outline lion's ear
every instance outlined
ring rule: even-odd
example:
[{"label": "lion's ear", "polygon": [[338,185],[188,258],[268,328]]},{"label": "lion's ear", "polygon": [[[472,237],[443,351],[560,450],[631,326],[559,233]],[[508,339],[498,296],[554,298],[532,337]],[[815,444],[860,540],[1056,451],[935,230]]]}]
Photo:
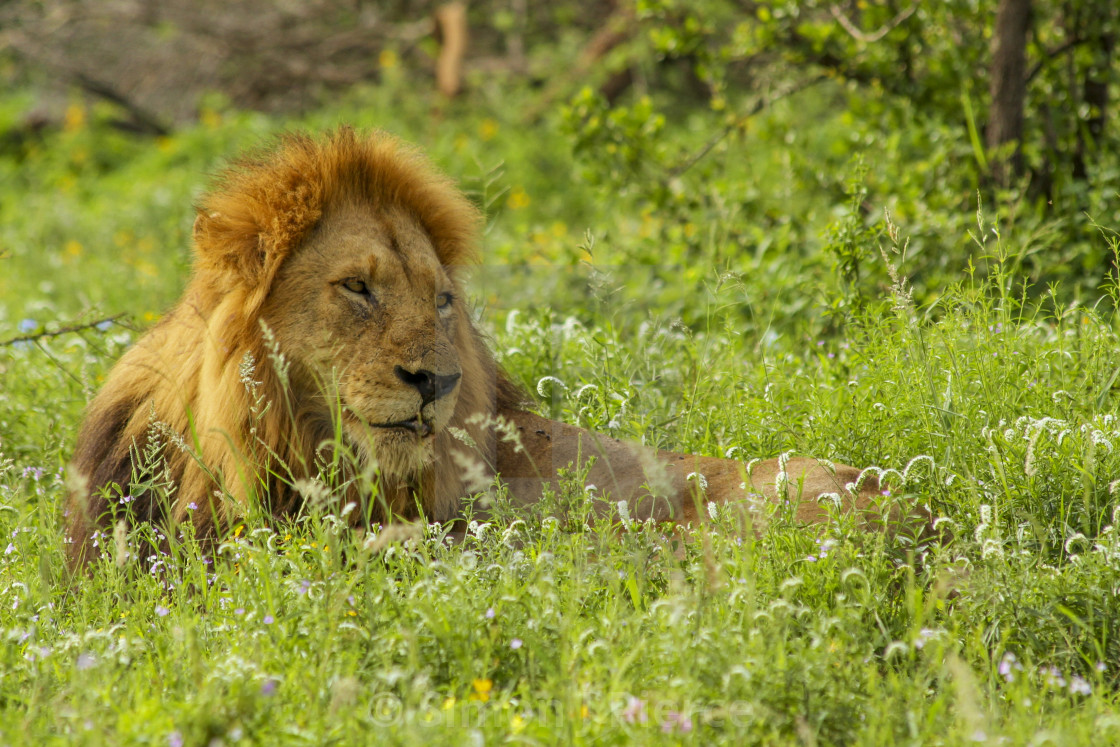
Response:
[{"label": "lion's ear", "polygon": [[236,216],[200,208],[193,225],[192,236],[196,254],[196,265],[198,269],[225,275],[232,273],[246,286],[253,289],[264,280],[267,274],[268,255],[262,235],[262,230],[249,215]]},{"label": "lion's ear", "polygon": [[[205,230],[205,223],[206,217],[201,212],[197,214],[192,227],[192,239],[197,244],[200,236]],[[214,217],[218,216],[215,212]]]}]

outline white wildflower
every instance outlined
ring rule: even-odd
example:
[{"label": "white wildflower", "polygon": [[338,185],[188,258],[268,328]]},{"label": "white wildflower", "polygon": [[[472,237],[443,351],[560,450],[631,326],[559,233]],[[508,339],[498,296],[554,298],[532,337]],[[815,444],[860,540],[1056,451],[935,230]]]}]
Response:
[{"label": "white wildflower", "polygon": [[553,376],[544,376],[537,382],[536,390],[541,397],[547,396],[543,386],[547,383],[550,383],[564,390],[568,389],[565,383],[558,378]]},{"label": "white wildflower", "polygon": [[579,387],[573,394],[574,398],[579,399],[585,392],[590,391],[598,391],[598,386],[592,383],[589,383]]},{"label": "white wildflower", "polygon": [[686,481],[695,480],[697,483],[701,491],[705,491],[708,486],[708,482],[705,476],[698,472],[691,472],[685,477]]},{"label": "white wildflower", "polygon": [[630,515],[627,501],[623,500],[619,500],[616,505],[622,525],[629,531],[633,525],[633,521]]}]

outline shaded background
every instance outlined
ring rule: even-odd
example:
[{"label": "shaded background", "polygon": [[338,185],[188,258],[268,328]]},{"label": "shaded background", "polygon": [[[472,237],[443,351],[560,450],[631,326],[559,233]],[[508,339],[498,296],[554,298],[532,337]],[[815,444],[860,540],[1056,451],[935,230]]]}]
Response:
[{"label": "shaded background", "polygon": [[[682,194],[705,209],[721,200],[740,204],[742,223],[798,232],[787,248],[812,256],[833,214],[856,204],[867,219],[844,230],[874,227],[891,206],[911,239],[909,274],[920,288],[956,273],[975,252],[961,234],[978,202],[988,205],[993,222],[1026,238],[1020,258],[1031,284],[1068,276],[1067,291],[1094,290],[1113,263],[1093,224],[1117,225],[1120,170],[1116,154],[1116,45],[1120,8],[1106,0],[762,2],[622,2],[498,0],[465,4],[323,0],[308,2],[88,2],[11,0],[0,4],[1,158],[18,163],[36,142],[81,123],[151,137],[188,129],[231,109],[265,111],[286,121],[347,101],[372,119],[425,138],[420,118],[370,110],[358,91],[383,90],[376,104],[422,111],[438,122],[461,121],[463,113],[499,113],[498,122],[566,140],[555,152],[582,158],[581,183],[612,196],[629,192],[670,220]],[[758,169],[736,171],[735,159],[784,146],[790,189],[808,204],[793,203],[798,215],[776,215],[766,200],[713,182],[770,179]],[[857,283],[865,269],[843,250],[834,258],[843,277]],[[733,235],[747,252],[752,238]]]}]

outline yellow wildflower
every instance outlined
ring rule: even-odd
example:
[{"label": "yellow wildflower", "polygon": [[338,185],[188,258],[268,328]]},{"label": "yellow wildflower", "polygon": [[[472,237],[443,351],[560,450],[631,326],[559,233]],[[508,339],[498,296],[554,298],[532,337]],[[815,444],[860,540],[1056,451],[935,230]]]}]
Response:
[{"label": "yellow wildflower", "polygon": [[159,273],[155,265],[150,262],[140,260],[135,263],[136,269],[142,274],[151,277],[157,277]]},{"label": "yellow wildflower", "polygon": [[479,135],[483,141],[488,141],[495,137],[499,131],[499,125],[493,118],[486,118],[479,124]]},{"label": "yellow wildflower", "polygon": [[474,692],[470,695],[470,699],[485,702],[490,699],[490,691],[492,690],[493,684],[490,679],[474,679],[472,685]]},{"label": "yellow wildflower", "polygon": [[390,49],[385,49],[380,52],[379,57],[379,64],[382,69],[392,69],[397,67],[399,60],[396,52]]},{"label": "yellow wildflower", "polygon": [[80,104],[75,103],[68,106],[64,116],[64,130],[68,132],[73,132],[81,129],[85,123],[86,119],[86,112],[84,107]]},{"label": "yellow wildflower", "polygon": [[217,111],[211,108],[207,107],[200,112],[200,122],[206,127],[212,129],[216,128],[222,123],[222,115]]},{"label": "yellow wildflower", "polygon": [[521,209],[528,206],[531,201],[527,193],[519,186],[512,189],[507,201],[507,205],[510,209],[515,210]]}]

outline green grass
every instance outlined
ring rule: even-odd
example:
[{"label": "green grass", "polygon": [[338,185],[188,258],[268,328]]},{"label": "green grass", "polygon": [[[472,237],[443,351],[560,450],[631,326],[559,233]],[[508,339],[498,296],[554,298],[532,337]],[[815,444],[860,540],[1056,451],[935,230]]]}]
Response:
[{"label": "green grass", "polygon": [[[0,349],[0,672],[0,742],[18,744],[488,743],[969,744],[1104,744],[1120,739],[1116,691],[1120,670],[1120,544],[1115,515],[1120,464],[1117,321],[1111,297],[1094,306],[1021,286],[1019,237],[992,233],[999,205],[974,228],[977,273],[959,272],[914,307],[887,279],[876,232],[856,233],[864,275],[845,284],[828,259],[844,216],[845,197],[800,194],[816,217],[793,229],[772,194],[734,209],[706,199],[660,213],[632,194],[606,195],[577,180],[568,142],[555,124],[521,128],[502,99],[431,122],[427,107],[376,89],[295,123],[235,112],[155,144],[112,135],[91,112],[86,122],[0,162],[0,339],[126,311],[128,322]],[[576,521],[556,522],[537,512],[502,517],[449,548],[434,526],[408,544],[379,548],[378,529],[354,534],[323,509],[283,527],[252,520],[208,562],[187,536],[174,558],[150,574],[106,560],[76,584],[64,580],[59,513],[67,461],[82,408],[115,358],[175,299],[189,266],[190,202],[222,159],[286,126],[327,127],[343,121],[384,126],[418,143],[490,208],[485,261],[473,283],[486,326],[509,371],[539,396],[542,410],[570,422],[662,447],[749,459],[795,452],[886,470],[893,497],[925,504],[952,526],[956,540],[919,558],[905,542],[857,533],[841,518],[823,534],[776,517],[765,535],[741,542],[722,518],[678,546],[654,526],[623,532],[606,519],[583,527],[580,482],[567,494]],[[782,163],[783,113],[775,112],[750,148],[757,163]],[[767,170],[774,195],[801,193],[795,174]],[[685,146],[705,138],[683,126],[669,133]],[[759,184],[731,174],[728,189],[759,190]],[[963,229],[945,245],[974,242]]]}]

